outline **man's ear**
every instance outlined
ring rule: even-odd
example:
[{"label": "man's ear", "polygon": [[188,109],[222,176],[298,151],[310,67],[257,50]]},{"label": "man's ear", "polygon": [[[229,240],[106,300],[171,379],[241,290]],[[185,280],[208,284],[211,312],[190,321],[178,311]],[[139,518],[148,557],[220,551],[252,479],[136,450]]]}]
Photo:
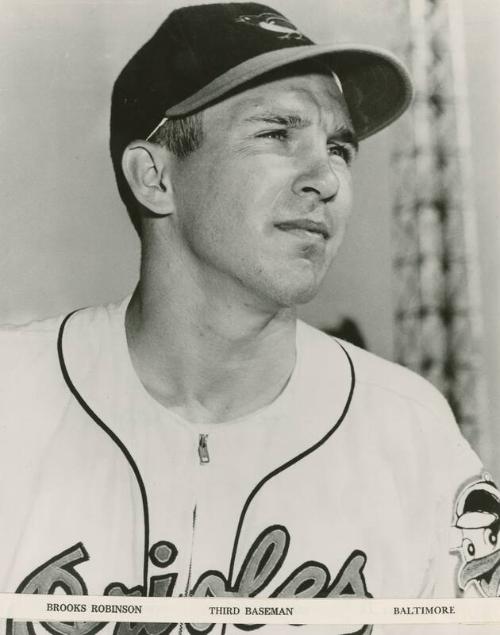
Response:
[{"label": "man's ear", "polygon": [[129,144],[122,155],[122,169],[132,191],[139,202],[145,207],[155,214],[163,216],[174,213],[174,208],[169,170],[170,152],[161,146],[144,141],[136,141]]}]

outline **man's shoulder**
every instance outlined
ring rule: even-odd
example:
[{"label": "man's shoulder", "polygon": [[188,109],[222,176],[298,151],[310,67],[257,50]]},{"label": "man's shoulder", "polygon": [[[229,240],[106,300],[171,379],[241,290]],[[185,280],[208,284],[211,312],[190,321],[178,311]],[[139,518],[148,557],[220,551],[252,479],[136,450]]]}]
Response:
[{"label": "man's shoulder", "polygon": [[443,451],[449,459],[448,468],[454,470],[456,484],[463,482],[472,475],[480,472],[481,464],[460,432],[454,416],[446,399],[431,383],[413,371],[340,339],[331,337],[305,324],[301,330],[313,348],[322,367],[331,368],[330,360],[335,356],[335,351],[341,346],[349,361],[353,379],[352,401],[349,410],[349,417],[372,443],[384,448],[384,452],[390,452],[393,458],[404,456],[407,461],[411,459],[402,449],[411,444],[413,461],[418,461],[427,456],[434,456],[434,466],[443,465]]},{"label": "man's shoulder", "polygon": [[102,326],[109,324],[114,313],[120,305],[114,304],[89,307],[47,318],[33,321],[22,324],[9,324],[0,326],[0,376],[11,381],[15,381],[15,377],[19,374],[26,378],[31,374],[41,371],[49,365],[57,363],[58,353],[58,346],[62,330],[61,328],[68,319],[70,323],[69,327],[74,334],[74,339],[90,344],[86,334],[91,330],[97,334]]},{"label": "man's shoulder", "polygon": [[75,316],[80,325],[96,323],[103,320],[107,320],[111,316],[122,309],[128,303],[129,297],[117,302],[111,302],[100,305],[96,305],[80,307],[64,312],[60,314],[30,321],[0,324],[0,337],[7,341],[25,338],[34,340],[38,338],[45,339],[58,334],[60,328],[65,319]]},{"label": "man's shoulder", "polygon": [[64,316],[56,316],[48,318],[32,321],[28,323],[1,325],[0,330],[0,375],[3,385],[13,382],[18,381],[18,375],[26,379],[28,375],[36,369],[41,367],[47,359],[49,351],[56,352],[57,335]]},{"label": "man's shoulder", "polygon": [[358,390],[364,390],[378,395],[387,402],[394,401],[403,401],[428,410],[436,416],[449,416],[449,407],[441,393],[426,379],[409,369],[339,338],[328,335],[318,329],[301,322],[301,330],[306,338],[319,354],[327,357],[334,355],[339,346],[343,349],[351,364],[355,383]]}]

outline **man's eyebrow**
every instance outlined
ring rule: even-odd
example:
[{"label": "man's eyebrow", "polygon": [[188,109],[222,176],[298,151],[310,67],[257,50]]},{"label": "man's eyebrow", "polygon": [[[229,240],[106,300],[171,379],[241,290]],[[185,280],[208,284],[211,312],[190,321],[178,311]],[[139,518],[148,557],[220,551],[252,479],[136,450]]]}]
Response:
[{"label": "man's eyebrow", "polygon": [[[295,114],[288,114],[284,115],[268,112],[264,112],[247,117],[242,121],[245,123],[265,123],[283,126],[292,129],[302,129],[311,125],[311,120]],[[329,142],[338,141],[352,146],[357,153],[359,148],[359,143],[356,135],[353,129],[346,125],[342,124],[336,128],[329,138]]]},{"label": "man's eyebrow", "polygon": [[257,114],[244,118],[244,123],[266,123],[280,125],[289,128],[301,129],[311,125],[311,121],[295,114],[283,114],[283,115],[270,112],[265,112]]}]

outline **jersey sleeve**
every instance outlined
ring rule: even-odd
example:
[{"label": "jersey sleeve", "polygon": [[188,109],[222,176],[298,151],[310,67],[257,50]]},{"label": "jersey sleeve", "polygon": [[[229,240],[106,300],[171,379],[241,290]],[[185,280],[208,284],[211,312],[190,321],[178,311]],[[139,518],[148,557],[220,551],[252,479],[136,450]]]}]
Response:
[{"label": "jersey sleeve", "polygon": [[[500,553],[496,541],[500,511],[500,494],[477,456],[461,433],[449,406],[443,397],[438,394],[434,402],[428,441],[432,462],[434,488],[437,494],[435,501],[435,540],[432,573],[428,580],[429,585],[425,594],[431,597],[479,597],[488,595],[481,590],[481,583],[473,577],[482,569],[477,564],[477,558],[496,552],[499,557],[487,556],[500,564]],[[483,482],[491,490],[489,502],[483,491]],[[500,595],[498,583],[494,592],[490,589],[490,595]],[[464,565],[467,561],[476,562],[468,567],[464,576]],[[496,530],[495,536],[490,538],[491,530]],[[489,503],[489,512],[482,509]],[[500,566],[497,574],[500,580]]]}]

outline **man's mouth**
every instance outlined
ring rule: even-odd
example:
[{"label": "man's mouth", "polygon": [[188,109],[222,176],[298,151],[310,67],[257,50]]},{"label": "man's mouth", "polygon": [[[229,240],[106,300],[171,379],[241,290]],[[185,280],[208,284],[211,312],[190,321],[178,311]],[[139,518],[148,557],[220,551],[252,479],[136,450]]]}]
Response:
[{"label": "man's mouth", "polygon": [[284,221],[275,223],[275,227],[282,231],[293,232],[305,232],[315,236],[320,236],[327,241],[330,237],[330,233],[327,226],[324,222],[307,219],[297,219],[295,220]]}]

